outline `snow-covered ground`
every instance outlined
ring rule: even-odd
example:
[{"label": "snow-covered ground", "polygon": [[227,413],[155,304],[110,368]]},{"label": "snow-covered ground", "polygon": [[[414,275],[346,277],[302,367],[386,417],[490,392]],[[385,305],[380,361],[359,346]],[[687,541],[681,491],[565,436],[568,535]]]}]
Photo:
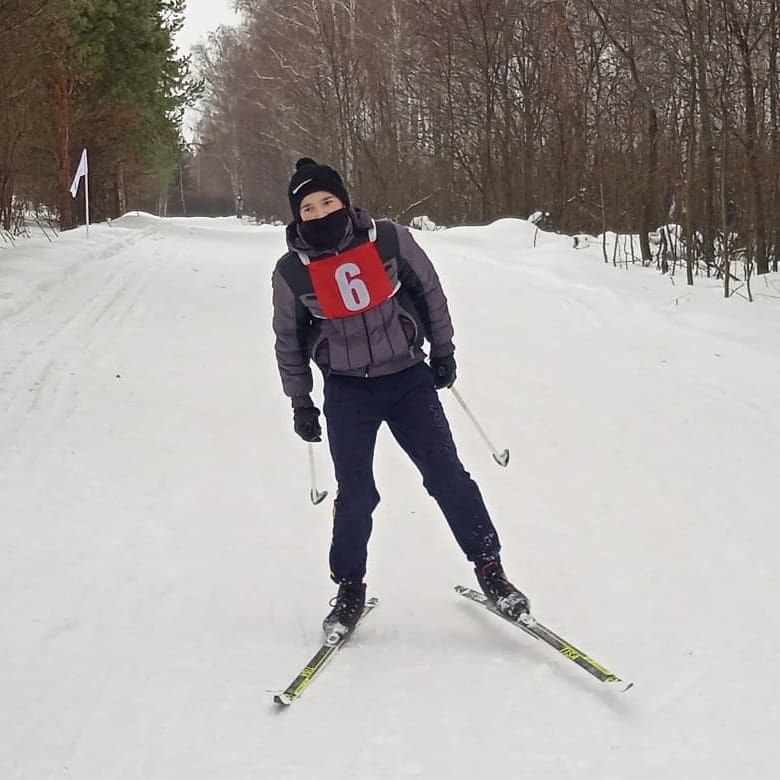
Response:
[{"label": "snow-covered ground", "polygon": [[[543,234],[522,220],[416,234],[439,267],[455,319],[460,390],[498,447],[512,450],[508,469],[500,469],[452,396],[444,397],[462,457],[481,487],[504,541],[504,563],[543,621],[636,686],[617,694],[545,646],[459,598],[451,588],[473,582],[472,575],[410,462],[383,432],[375,463],[380,491],[368,582],[382,604],[293,709],[277,711],[268,692],[284,687],[320,644],[320,622],[334,589],[327,575],[330,505],[311,506],[305,445],[295,436],[275,368],[270,320],[270,272],[283,247],[283,231],[225,220],[162,220],[138,214],[57,239],[24,242],[0,253],[0,774],[1,780],[387,780],[503,777],[602,780],[774,778],[779,757],[780,616],[778,612],[780,421],[780,303],[776,280],[753,280],[757,301],[723,300],[715,282],[689,288],[644,269],[604,266],[599,245],[577,252],[566,238]],[[325,448],[317,446],[320,487],[335,490]]]}]

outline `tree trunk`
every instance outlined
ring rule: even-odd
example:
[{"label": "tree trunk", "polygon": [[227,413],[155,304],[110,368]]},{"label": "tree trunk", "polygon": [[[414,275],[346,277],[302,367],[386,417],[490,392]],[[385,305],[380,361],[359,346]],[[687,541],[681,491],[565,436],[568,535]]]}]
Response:
[{"label": "tree trunk", "polygon": [[657,180],[658,156],[658,118],[654,107],[648,101],[647,110],[647,155],[645,163],[645,190],[643,198],[639,239],[642,253],[643,263],[649,265],[652,261],[652,252],[649,241],[649,232],[653,230],[658,201]]},{"label": "tree trunk", "polygon": [[771,4],[769,32],[769,66],[768,70],[769,84],[770,116],[770,153],[771,159],[768,168],[770,179],[770,196],[769,213],[771,217],[770,226],[769,253],[772,258],[772,268],[773,272],[778,272],[778,252],[780,252],[780,230],[778,230],[778,208],[780,208],[780,189],[778,180],[780,176],[780,86],[778,79],[778,3],[774,0]]},{"label": "tree trunk", "polygon": [[71,182],[70,137],[70,107],[69,82],[64,58],[59,52],[52,57],[51,71],[53,98],[53,125],[54,147],[57,175],[59,213],[61,230],[65,230],[74,226],[72,211],[72,198],[69,190]]},{"label": "tree trunk", "polygon": [[750,19],[744,22],[739,16],[733,0],[729,5],[731,27],[735,37],[740,59],[744,95],[745,115],[744,122],[745,144],[750,182],[748,186],[752,215],[752,231],[755,250],[755,259],[757,274],[768,273],[766,216],[764,210],[762,185],[758,120],[755,96],[755,80],[751,56],[751,48],[748,36]]},{"label": "tree trunk", "polygon": [[707,78],[707,63],[705,53],[705,30],[706,26],[705,9],[705,2],[698,0],[695,33],[695,48],[701,128],[701,149],[704,180],[703,185],[703,222],[702,226],[703,252],[708,269],[714,262],[715,210],[715,144],[712,125],[712,120]]},{"label": "tree trunk", "polygon": [[116,213],[114,216],[119,217],[126,213],[127,209],[127,201],[125,177],[125,169],[123,161],[117,161],[116,170]]}]

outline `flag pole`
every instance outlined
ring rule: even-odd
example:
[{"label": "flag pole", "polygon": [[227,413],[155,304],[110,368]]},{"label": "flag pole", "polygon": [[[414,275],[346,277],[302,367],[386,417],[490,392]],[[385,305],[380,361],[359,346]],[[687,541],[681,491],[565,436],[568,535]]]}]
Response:
[{"label": "flag pole", "polygon": [[85,203],[86,225],[86,237],[89,241],[90,216],[89,205],[89,174],[88,169],[84,176],[85,182]]}]

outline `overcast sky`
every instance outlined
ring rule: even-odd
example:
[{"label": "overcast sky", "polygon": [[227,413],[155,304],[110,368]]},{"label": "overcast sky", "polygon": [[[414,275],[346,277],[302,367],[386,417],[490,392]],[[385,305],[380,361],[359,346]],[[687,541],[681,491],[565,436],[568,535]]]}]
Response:
[{"label": "overcast sky", "polygon": [[201,40],[205,41],[209,32],[213,31],[222,24],[235,24],[239,18],[232,8],[232,0],[187,0],[185,14],[185,23],[176,40],[178,47],[183,54],[187,54],[191,46],[197,43]]},{"label": "overcast sky", "polygon": [[[209,33],[215,30],[221,25],[238,23],[239,17],[232,9],[232,0],[187,0],[185,12],[185,21],[182,29],[176,37],[176,44],[182,54],[188,54],[191,46],[201,41],[205,42]],[[183,132],[186,139],[191,142],[195,135],[195,128],[200,114],[195,109],[187,109],[184,117]]]}]

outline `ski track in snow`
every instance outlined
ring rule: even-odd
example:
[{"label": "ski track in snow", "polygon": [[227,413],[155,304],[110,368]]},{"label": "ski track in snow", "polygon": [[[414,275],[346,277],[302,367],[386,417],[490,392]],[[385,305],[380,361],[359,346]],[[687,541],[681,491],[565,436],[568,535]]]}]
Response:
[{"label": "ski track in snow", "polygon": [[[98,272],[92,267],[74,275],[60,286],[55,311],[47,312],[51,302],[48,298],[24,309],[6,327],[3,334],[8,343],[7,354],[12,354],[13,344],[25,346],[3,369],[3,389],[6,411],[0,437],[23,434],[24,423],[41,407],[51,426],[55,426],[73,412],[78,397],[77,383],[78,369],[85,363],[96,342],[109,341],[133,309],[155,268],[152,263],[139,272],[137,260],[124,261],[125,252],[153,232],[149,229],[118,245],[113,245],[99,253],[99,260],[111,266]],[[41,321],[46,322],[45,331],[40,331]]]},{"label": "ski track in snow", "polygon": [[[543,645],[452,593],[455,583],[473,585],[472,575],[414,469],[383,430],[374,467],[381,496],[371,548],[369,590],[382,600],[373,615],[291,710],[275,710],[269,691],[283,689],[315,651],[332,586],[327,579],[330,501],[315,509],[308,501],[306,450],[293,435],[288,401],[281,396],[270,330],[270,272],[283,247],[283,232],[224,220],[164,220],[135,214],[94,230],[0,254],[0,742],[1,780],[84,779],[203,780],[388,780],[528,776],[559,780],[774,777],[780,623],[770,605],[777,586],[776,472],[779,461],[780,318],[771,302],[739,309],[702,285],[684,293],[653,273],[605,269],[597,249],[588,255],[517,220],[416,236],[436,260],[455,316],[460,389],[497,445],[513,453],[507,470],[498,468],[452,398],[443,396],[461,455],[482,489],[502,536],[508,571],[529,594],[541,620],[637,687],[619,695]],[[316,448],[320,487],[336,492],[324,447]]]}]

